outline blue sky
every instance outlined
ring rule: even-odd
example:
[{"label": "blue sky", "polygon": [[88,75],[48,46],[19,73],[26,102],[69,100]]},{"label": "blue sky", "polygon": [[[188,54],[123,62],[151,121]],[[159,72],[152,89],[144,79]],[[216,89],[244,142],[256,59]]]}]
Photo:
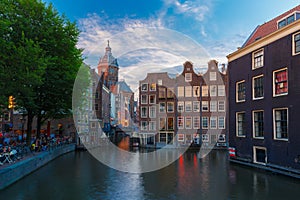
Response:
[{"label": "blue sky", "polygon": [[147,72],[166,71],[173,73],[179,73],[178,68],[187,60],[193,61],[197,72],[207,65],[208,59],[215,59],[220,63],[227,63],[226,55],[234,51],[242,45],[257,25],[261,24],[298,5],[300,0],[254,0],[250,1],[238,0],[119,0],[43,0],[47,3],[51,2],[58,11],[64,14],[72,21],[76,21],[81,31],[78,47],[85,49],[84,54],[87,58],[85,62],[95,68],[99,59],[103,55],[107,40],[109,39],[113,54],[118,59],[120,66],[120,77],[126,80],[134,91],[137,81],[144,78]]}]

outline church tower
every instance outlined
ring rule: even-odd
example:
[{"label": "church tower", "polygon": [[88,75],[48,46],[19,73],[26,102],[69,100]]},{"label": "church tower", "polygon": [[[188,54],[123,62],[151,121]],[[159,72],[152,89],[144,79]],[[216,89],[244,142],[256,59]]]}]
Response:
[{"label": "church tower", "polygon": [[97,67],[99,76],[103,78],[103,82],[106,87],[111,90],[117,83],[118,81],[118,71],[119,69],[117,59],[112,56],[111,49],[109,45],[109,40],[107,46],[105,49],[105,54],[100,60]]}]

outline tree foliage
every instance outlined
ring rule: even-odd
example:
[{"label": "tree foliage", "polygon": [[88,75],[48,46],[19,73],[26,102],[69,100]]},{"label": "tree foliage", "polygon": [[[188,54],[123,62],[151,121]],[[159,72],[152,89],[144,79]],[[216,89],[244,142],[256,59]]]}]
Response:
[{"label": "tree foliage", "polygon": [[73,85],[78,69],[82,63],[81,52],[76,46],[78,40],[79,32],[75,23],[70,22],[66,17],[62,16],[55,10],[51,4],[47,5],[39,0],[1,0],[0,5],[0,35],[1,33],[0,45],[4,47],[0,51],[0,66],[1,72],[0,77],[3,81],[0,85],[0,91],[6,91],[0,94],[0,104],[5,105],[7,96],[10,95],[15,95],[18,107],[25,109],[28,115],[28,124],[30,130],[32,120],[29,119],[38,116],[38,125],[44,120],[51,118],[56,118],[64,116],[71,110],[72,100],[72,91]]}]

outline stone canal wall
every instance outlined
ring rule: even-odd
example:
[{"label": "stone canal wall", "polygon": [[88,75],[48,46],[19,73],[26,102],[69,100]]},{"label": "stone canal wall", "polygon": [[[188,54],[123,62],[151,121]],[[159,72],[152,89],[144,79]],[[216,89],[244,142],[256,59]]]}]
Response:
[{"label": "stone canal wall", "polygon": [[58,157],[64,154],[75,150],[75,144],[67,144],[69,145],[64,145],[56,148],[50,151],[43,152],[39,153],[36,155],[17,162],[6,167],[0,170],[0,190],[8,186],[41,167]]}]

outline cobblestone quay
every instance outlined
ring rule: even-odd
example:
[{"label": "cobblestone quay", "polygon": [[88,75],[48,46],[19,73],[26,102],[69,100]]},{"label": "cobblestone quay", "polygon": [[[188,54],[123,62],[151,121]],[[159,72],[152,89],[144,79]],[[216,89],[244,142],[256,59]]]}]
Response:
[{"label": "cobblestone quay", "polygon": [[25,158],[22,160],[12,164],[4,164],[8,166],[3,166],[0,170],[0,190],[8,186],[41,167],[58,157],[64,154],[75,150],[75,144],[67,144],[69,145],[64,145],[57,147],[56,148],[52,150],[39,153],[31,157],[27,158]]}]

